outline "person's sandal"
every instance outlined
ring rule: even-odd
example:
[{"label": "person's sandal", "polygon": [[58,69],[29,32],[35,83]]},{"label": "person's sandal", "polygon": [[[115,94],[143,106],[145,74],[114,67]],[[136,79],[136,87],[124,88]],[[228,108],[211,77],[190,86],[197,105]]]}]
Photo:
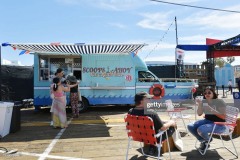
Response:
[{"label": "person's sandal", "polygon": [[156,146],[149,146],[149,149],[148,154],[150,155],[154,155],[156,150],[155,147]]}]

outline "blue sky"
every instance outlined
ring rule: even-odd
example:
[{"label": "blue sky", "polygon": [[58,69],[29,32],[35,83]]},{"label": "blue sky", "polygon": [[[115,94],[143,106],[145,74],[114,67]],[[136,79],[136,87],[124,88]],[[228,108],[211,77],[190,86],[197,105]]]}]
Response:
[{"label": "blue sky", "polygon": [[[174,61],[176,42],[174,17],[177,16],[178,36],[178,44],[205,44],[205,39],[208,38],[222,39],[223,40],[240,34],[240,14],[199,9],[172,5],[149,1],[150,0],[9,0],[7,1],[1,1],[0,10],[1,15],[0,32],[0,42],[19,43],[50,43],[54,42],[69,43],[88,43],[92,44],[99,43],[144,43],[149,44],[139,51],[138,55],[144,60]],[[179,1],[168,0],[168,2],[172,2],[198,6],[240,11],[240,0],[235,0],[228,1],[226,0],[177,0]],[[19,60],[25,65],[33,65],[33,56],[29,55],[23,55],[19,56],[20,51],[15,51],[9,47],[2,47],[2,59],[13,60]],[[199,63],[206,60],[205,56],[205,52],[191,52],[185,52],[185,62],[190,62]],[[236,56],[236,60],[233,64],[240,64],[240,58]]]}]

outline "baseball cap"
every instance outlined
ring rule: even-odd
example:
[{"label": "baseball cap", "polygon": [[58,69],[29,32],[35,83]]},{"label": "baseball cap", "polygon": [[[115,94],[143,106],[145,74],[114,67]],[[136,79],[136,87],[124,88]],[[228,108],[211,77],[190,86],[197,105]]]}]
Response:
[{"label": "baseball cap", "polygon": [[151,95],[146,92],[140,92],[136,94],[135,97],[134,101],[137,102],[143,100],[143,98],[151,98],[155,95]]}]

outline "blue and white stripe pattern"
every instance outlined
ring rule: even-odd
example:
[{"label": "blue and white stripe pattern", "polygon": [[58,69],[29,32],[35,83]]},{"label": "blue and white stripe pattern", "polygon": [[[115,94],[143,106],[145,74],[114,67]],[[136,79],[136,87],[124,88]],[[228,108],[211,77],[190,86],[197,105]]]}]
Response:
[{"label": "blue and white stripe pattern", "polygon": [[50,53],[59,55],[60,54],[65,54],[63,55],[69,54],[73,55],[88,54],[127,54],[136,52],[146,45],[147,44],[61,44],[57,45],[47,44],[17,44],[13,43],[15,44],[10,44],[10,46],[17,49],[22,50],[30,51],[32,53],[49,54]]}]

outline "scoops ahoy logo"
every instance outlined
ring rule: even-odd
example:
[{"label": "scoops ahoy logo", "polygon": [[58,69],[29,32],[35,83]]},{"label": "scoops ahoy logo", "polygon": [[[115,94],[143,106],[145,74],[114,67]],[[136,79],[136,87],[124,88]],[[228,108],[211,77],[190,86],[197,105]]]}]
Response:
[{"label": "scoops ahoy logo", "polygon": [[[84,67],[83,69],[83,73],[90,73],[90,76],[93,77],[122,77],[126,74],[127,74],[131,73],[131,69],[134,67],[116,67],[112,69],[108,66],[109,67]],[[129,81],[129,76],[128,79]]]}]

